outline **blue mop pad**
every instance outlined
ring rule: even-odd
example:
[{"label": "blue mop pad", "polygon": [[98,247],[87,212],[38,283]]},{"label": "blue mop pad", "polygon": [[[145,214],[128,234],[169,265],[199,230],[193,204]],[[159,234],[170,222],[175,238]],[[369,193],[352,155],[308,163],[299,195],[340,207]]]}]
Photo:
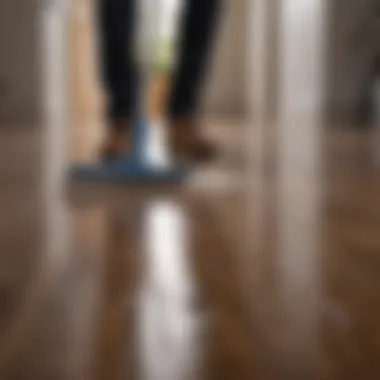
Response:
[{"label": "blue mop pad", "polygon": [[148,137],[149,129],[145,121],[134,123],[132,150],[128,156],[115,161],[93,164],[82,164],[74,165],[70,170],[69,175],[72,180],[99,182],[123,182],[140,183],[165,182],[176,183],[184,181],[189,175],[189,170],[185,168],[172,165],[162,166],[164,165],[156,165],[147,158],[146,151],[148,143]]}]

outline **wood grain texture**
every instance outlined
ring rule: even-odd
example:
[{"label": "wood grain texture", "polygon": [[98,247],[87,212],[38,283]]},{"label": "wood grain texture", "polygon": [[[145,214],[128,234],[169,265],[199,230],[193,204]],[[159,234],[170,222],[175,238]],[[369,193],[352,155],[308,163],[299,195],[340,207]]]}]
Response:
[{"label": "wood grain texture", "polygon": [[[285,165],[287,172],[274,170],[274,145],[269,144],[264,150],[267,161],[261,170],[247,171],[244,143],[236,134],[241,125],[224,121],[211,123],[207,129],[224,153],[211,167],[197,170],[190,183],[180,188],[166,187],[150,188],[84,186],[64,190],[53,181],[60,181],[57,175],[46,182],[44,140],[37,132],[3,130],[0,141],[2,184],[0,194],[2,217],[0,225],[1,256],[0,275],[0,378],[5,380],[170,379],[230,380],[270,379],[377,379],[380,375],[379,294],[380,254],[380,228],[379,175],[371,150],[371,133],[337,131],[323,135],[323,167],[316,178],[301,165]],[[58,165],[51,155],[47,163]],[[22,153],[25,161],[13,159]]]}]

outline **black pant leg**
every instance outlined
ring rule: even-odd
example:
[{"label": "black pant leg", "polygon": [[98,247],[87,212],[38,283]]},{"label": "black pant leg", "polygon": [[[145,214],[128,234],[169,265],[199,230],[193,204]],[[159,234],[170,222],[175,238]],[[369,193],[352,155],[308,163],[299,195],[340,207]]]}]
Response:
[{"label": "black pant leg", "polygon": [[107,91],[108,105],[108,116],[111,121],[123,121],[131,118],[134,106],[136,86],[136,67],[134,53],[136,18],[136,0],[98,0],[98,12],[100,47],[101,56],[100,58],[105,90]]},{"label": "black pant leg", "polygon": [[174,118],[189,115],[193,115],[197,110],[199,100],[204,76],[215,33],[217,27],[221,4],[222,0],[186,0],[181,25],[180,37],[178,43],[178,63],[174,75],[174,81],[171,96],[169,100],[169,117]]}]

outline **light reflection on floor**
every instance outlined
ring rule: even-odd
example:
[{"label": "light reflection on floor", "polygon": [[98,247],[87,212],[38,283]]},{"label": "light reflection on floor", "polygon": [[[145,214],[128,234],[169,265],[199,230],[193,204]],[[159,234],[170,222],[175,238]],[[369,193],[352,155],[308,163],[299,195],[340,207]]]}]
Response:
[{"label": "light reflection on floor", "polygon": [[164,200],[148,205],[145,216],[145,235],[143,239],[145,247],[145,268],[141,286],[139,329],[140,333],[141,365],[144,380],[186,380],[190,373],[196,371],[197,366],[196,359],[198,353],[197,340],[200,326],[198,318],[194,315],[193,302],[195,287],[194,280],[191,276],[189,261],[189,239],[187,235],[192,233],[186,218],[186,211],[178,204]]}]

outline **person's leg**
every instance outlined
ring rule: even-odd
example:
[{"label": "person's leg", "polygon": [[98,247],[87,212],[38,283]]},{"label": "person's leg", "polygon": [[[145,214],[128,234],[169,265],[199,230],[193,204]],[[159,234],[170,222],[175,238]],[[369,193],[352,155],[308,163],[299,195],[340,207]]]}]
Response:
[{"label": "person's leg", "polygon": [[174,82],[168,107],[171,141],[174,153],[194,158],[201,158],[212,154],[209,146],[199,138],[196,125],[197,114],[203,82],[211,52],[222,0],[186,0],[183,14],[181,34],[178,45],[178,63],[174,75]]},{"label": "person's leg", "polygon": [[98,0],[98,27],[100,40],[101,64],[104,88],[106,92],[107,100],[107,118],[108,128],[104,151],[105,158],[113,158],[118,156],[128,149],[128,134],[130,134],[130,122],[134,108],[136,85],[136,69],[134,53],[134,41],[136,16],[136,0]]}]

